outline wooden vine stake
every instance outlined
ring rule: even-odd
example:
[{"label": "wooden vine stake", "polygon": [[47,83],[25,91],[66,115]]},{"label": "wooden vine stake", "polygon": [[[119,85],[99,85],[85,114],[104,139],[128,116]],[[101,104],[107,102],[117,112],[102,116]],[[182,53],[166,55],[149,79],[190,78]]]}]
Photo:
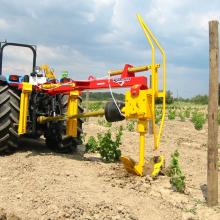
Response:
[{"label": "wooden vine stake", "polygon": [[207,196],[207,202],[208,206],[213,206],[218,205],[218,145],[218,116],[218,88],[219,76],[218,78],[219,72],[219,51],[218,28],[218,21],[210,21],[209,24],[209,69],[210,67],[209,74],[209,92],[208,115],[208,139],[207,162],[207,189],[208,187]]}]

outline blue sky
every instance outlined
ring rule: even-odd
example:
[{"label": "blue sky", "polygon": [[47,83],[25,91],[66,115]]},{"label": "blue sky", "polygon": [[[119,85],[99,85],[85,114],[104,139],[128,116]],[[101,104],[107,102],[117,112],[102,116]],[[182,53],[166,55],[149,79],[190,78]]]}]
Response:
[{"label": "blue sky", "polygon": [[[184,97],[189,97],[199,94],[206,94],[208,90],[208,20],[220,20],[220,4],[219,0],[207,1],[209,0],[183,0],[179,1],[171,0],[135,0],[131,1],[121,0],[40,0],[36,1],[24,0],[14,1],[0,0],[0,40],[6,40],[16,42],[35,44],[38,46],[38,65],[48,63],[59,73],[63,70],[69,70],[73,79],[86,79],[90,73],[98,77],[106,76],[109,69],[115,69],[122,68],[125,63],[136,65],[150,64],[150,49],[136,18],[136,13],[140,13],[155,34],[167,53],[167,87],[176,95]],[[29,71],[31,60],[29,50],[20,50],[13,48],[7,48],[4,58],[4,72],[20,72]]]}]

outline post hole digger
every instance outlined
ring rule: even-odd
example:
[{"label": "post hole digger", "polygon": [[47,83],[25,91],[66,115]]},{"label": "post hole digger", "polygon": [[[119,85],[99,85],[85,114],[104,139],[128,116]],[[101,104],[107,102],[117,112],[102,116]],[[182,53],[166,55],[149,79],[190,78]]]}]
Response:
[{"label": "post hole digger", "polygon": [[[141,176],[145,175],[147,172],[153,176],[158,174],[164,162],[164,158],[160,156],[152,158],[149,163],[145,163],[145,138],[147,131],[149,121],[152,121],[154,141],[154,150],[158,148],[164,122],[165,114],[166,76],[166,57],[164,51],[148,27],[144,22],[140,15],[138,15],[138,20],[150,45],[152,55],[150,64],[136,67],[126,64],[122,70],[108,71],[108,77],[100,79],[90,76],[88,80],[73,80],[66,75],[59,80],[55,78],[54,71],[47,65],[36,67],[36,50],[35,46],[22,44],[2,42],[0,45],[0,133],[0,152],[8,152],[16,149],[20,137],[24,137],[38,138],[42,135],[44,135],[47,146],[58,152],[69,153],[80,143],[80,136],[82,132],[82,128],[83,118],[88,117],[104,116],[108,122],[113,122],[132,119],[137,119],[137,129],[140,141],[139,162],[137,163],[129,157],[123,156],[121,158],[125,168],[129,172]],[[17,46],[26,47],[32,50],[33,54],[33,64],[31,74],[22,76],[14,75],[2,76],[2,65],[3,51],[6,46]],[[130,88],[125,94],[125,102],[117,102],[113,96],[113,101],[106,104],[105,109],[93,112],[83,112],[81,105],[82,100],[80,96],[81,92],[88,90],[109,89],[110,91],[115,88]],[[155,98],[159,97],[163,99],[162,118],[158,133],[155,124]],[[161,65],[155,62],[155,44],[162,54],[162,91],[158,87],[158,70]],[[140,72],[149,71],[151,76],[151,86],[148,85],[147,77],[136,75]]]}]

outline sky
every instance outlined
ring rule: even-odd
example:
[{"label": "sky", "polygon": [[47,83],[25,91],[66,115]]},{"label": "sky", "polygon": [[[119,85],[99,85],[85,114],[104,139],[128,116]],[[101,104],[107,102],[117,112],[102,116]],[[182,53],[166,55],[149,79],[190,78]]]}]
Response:
[{"label": "sky", "polygon": [[[76,0],[40,0],[36,1],[24,0],[0,0],[0,41],[25,43],[37,45],[37,65],[48,63],[54,68],[59,77],[62,70],[68,70],[73,79],[87,79],[91,74],[97,77],[105,77],[109,69],[122,69],[125,63],[133,65],[146,65],[151,63],[150,54],[150,48],[136,17],[137,12],[141,15],[159,41],[166,52],[167,58],[167,88],[173,92],[174,96],[191,97],[200,94],[208,94],[209,68],[209,39],[208,20],[220,20],[220,0],[183,0],[179,1],[175,0]],[[8,47],[4,52],[3,69],[5,73],[29,73],[31,69],[31,52],[27,49]],[[161,61],[157,54],[157,62]]]}]

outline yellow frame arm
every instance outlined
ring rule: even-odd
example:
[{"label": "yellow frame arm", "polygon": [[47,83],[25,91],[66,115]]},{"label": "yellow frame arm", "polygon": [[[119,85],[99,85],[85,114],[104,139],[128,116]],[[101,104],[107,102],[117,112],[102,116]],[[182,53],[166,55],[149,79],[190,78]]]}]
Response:
[{"label": "yellow frame arm", "polygon": [[[154,147],[155,151],[158,148],[160,141],[162,131],[164,123],[166,110],[166,55],[164,50],[161,46],[158,41],[153,34],[140,15],[138,13],[137,17],[140,24],[149,43],[151,47],[152,55],[151,59],[152,65],[151,71],[152,79],[152,120],[153,124],[154,140]],[[155,49],[154,45],[155,43],[161,53],[162,57],[162,67],[163,83],[163,87],[162,92],[158,92],[158,77],[156,68],[154,67],[155,63]],[[162,97],[163,99],[162,118],[159,129],[158,136],[157,134],[155,122],[155,97]]]}]

